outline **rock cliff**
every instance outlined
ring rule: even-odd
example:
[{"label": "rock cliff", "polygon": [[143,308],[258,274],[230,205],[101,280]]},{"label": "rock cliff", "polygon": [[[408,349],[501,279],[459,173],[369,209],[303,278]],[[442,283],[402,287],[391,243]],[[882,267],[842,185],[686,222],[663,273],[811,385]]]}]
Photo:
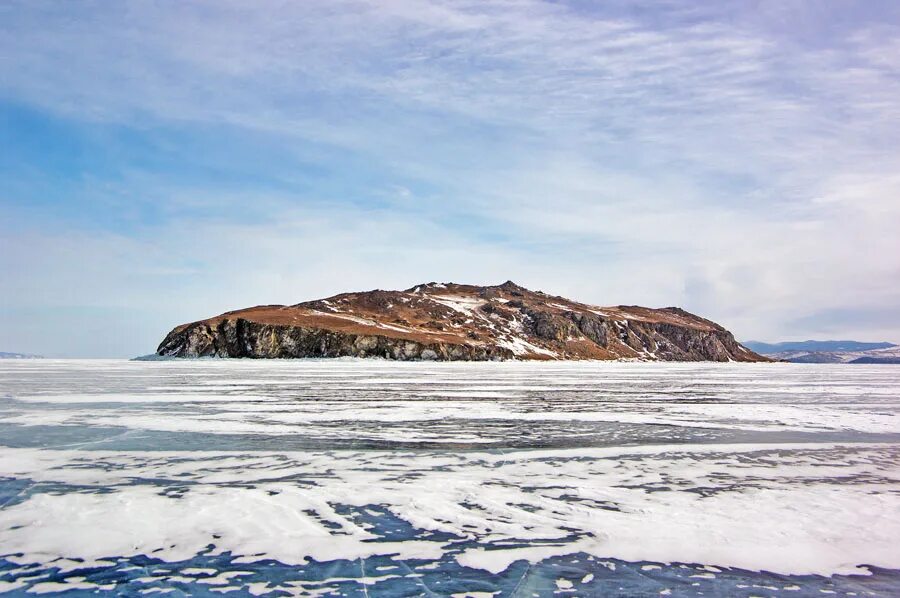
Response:
[{"label": "rock cliff", "polygon": [[220,357],[283,358],[356,356],[406,360],[494,360],[631,359],[653,361],[769,361],[736,342],[732,334],[717,324],[675,307],[653,309],[635,306],[596,307],[526,289],[510,282],[494,286],[428,283],[403,291],[374,291],[344,294],[289,306],[277,305],[251,307],[176,327],[164,339],[156,352],[162,356],[189,357],[215,356]]}]

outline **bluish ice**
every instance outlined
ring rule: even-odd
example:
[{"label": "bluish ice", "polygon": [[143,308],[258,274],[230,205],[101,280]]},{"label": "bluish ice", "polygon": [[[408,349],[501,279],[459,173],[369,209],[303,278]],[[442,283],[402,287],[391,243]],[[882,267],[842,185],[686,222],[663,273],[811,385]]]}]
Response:
[{"label": "bluish ice", "polygon": [[350,360],[210,360],[153,362],[37,360],[0,362],[0,594],[415,596],[892,596],[900,593],[900,368],[888,366],[769,364],[530,363],[402,363]]}]

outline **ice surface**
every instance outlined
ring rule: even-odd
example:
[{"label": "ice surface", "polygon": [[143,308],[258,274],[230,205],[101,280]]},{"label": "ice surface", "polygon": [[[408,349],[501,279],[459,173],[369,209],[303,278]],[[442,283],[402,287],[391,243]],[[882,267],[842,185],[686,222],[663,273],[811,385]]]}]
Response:
[{"label": "ice surface", "polygon": [[440,364],[355,361],[203,361],[174,362],[62,361],[1,363],[0,371],[0,592],[156,592],[327,595],[549,595],[774,595],[778,592],[893,595],[900,591],[900,425],[900,367],[851,365],[546,363]]}]

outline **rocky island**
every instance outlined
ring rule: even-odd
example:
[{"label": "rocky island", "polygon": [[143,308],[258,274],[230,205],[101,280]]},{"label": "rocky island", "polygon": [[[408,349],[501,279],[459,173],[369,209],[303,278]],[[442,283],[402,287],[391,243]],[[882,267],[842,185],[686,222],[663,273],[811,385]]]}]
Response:
[{"label": "rocky island", "polygon": [[527,289],[509,281],[494,287],[432,282],[401,291],[378,290],[344,294],[294,305],[264,305],[230,312],[174,328],[158,346],[157,355],[175,357],[290,358],[355,356],[407,360],[597,360],[630,359],[652,361],[769,361],[738,343],[731,333],[718,324],[674,307],[656,309],[634,306],[597,307]]}]

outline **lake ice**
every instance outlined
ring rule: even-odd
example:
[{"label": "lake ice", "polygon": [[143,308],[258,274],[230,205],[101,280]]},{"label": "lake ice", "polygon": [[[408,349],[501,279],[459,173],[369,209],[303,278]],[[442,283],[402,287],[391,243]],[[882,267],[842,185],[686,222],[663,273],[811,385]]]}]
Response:
[{"label": "lake ice", "polygon": [[258,361],[220,360],[144,362],[36,360],[0,362],[0,593],[254,595],[435,596],[657,596],[898,595],[900,583],[900,367],[851,365],[626,363],[403,363],[351,360]]}]

